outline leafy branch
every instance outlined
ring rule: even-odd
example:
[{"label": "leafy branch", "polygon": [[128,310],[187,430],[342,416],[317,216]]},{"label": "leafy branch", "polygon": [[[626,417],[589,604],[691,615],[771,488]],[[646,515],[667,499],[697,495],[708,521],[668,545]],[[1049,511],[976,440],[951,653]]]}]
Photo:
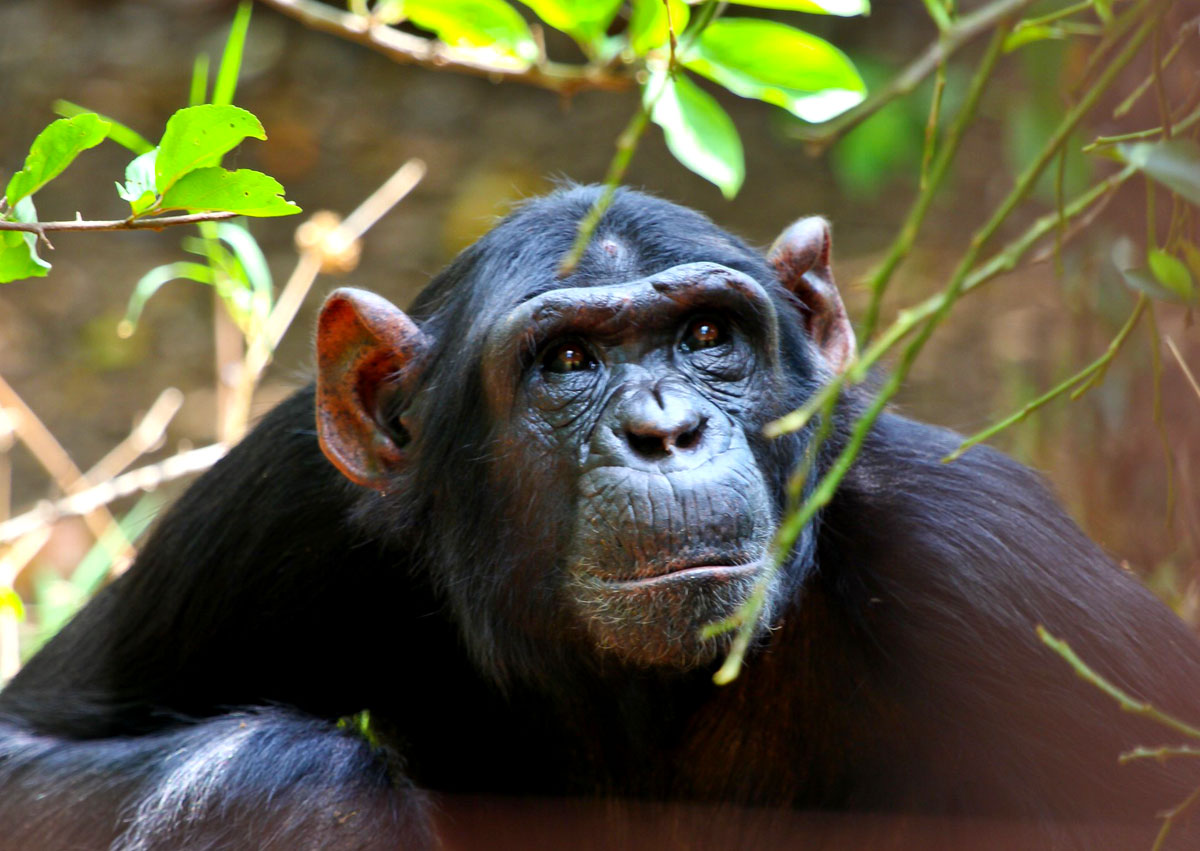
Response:
[{"label": "leafy branch", "polygon": [[502,53],[489,56],[486,52],[458,49],[441,41],[401,32],[373,15],[340,10],[316,0],[260,0],[258,1],[309,27],[367,47],[401,64],[411,64],[430,69],[462,73],[495,81],[517,82],[542,88],[567,96],[588,90],[626,91],[635,85],[634,75],[630,71],[604,63],[575,64],[552,62],[542,57],[533,62],[523,61]]},{"label": "leafy branch", "polygon": [[[1025,197],[1084,117],[1095,105],[1153,32],[1165,7],[1163,0],[1146,0],[1134,7],[1141,24],[1074,107],[1070,109],[1039,153],[1019,176],[1013,188],[994,210],[986,222],[972,237],[967,249],[928,317],[915,327],[915,336],[902,350],[897,364],[854,425],[845,445],[803,504],[782,523],[773,544],[773,568],[777,569],[792,550],[801,531],[832,498],[842,480],[853,465],[868,434],[890,401],[899,391],[923,348],[963,294],[983,249]],[[738,616],[738,635],[725,662],[714,676],[716,683],[727,683],[737,676],[762,604],[760,593],[745,604]],[[854,364],[834,382],[839,389],[820,393],[800,410],[812,412],[828,404],[847,379],[864,380],[860,365]],[[994,29],[993,42],[1005,38],[1015,22],[1007,18]],[[769,427],[769,434],[782,434],[785,430],[778,421]],[[789,425],[807,422],[807,417],[787,418]]]},{"label": "leafy branch", "polygon": [[[1080,658],[1067,642],[1054,636],[1042,625],[1037,625],[1036,630],[1039,640],[1068,663],[1077,676],[1103,692],[1115,701],[1121,710],[1166,727],[1192,739],[1200,739],[1200,729],[1160,710],[1149,702],[1137,699],[1098,673]],[[1200,787],[1197,787],[1179,804],[1161,814],[1163,822],[1152,846],[1154,851],[1164,848],[1169,834],[1180,817],[1200,802]],[[1200,749],[1186,746],[1153,748],[1138,747],[1120,755],[1119,762],[1125,764],[1135,760],[1151,758],[1161,761],[1173,757],[1200,757]]]}]

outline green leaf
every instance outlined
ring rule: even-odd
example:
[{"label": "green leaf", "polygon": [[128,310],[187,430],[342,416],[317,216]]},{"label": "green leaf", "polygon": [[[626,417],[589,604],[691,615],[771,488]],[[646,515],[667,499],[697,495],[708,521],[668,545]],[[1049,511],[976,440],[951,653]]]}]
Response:
[{"label": "green leaf", "polygon": [[601,39],[621,6],[621,0],[522,0],[523,4],[531,9],[544,21],[551,26],[565,32],[582,45],[593,45]]},{"label": "green leaf", "polygon": [[518,12],[503,0],[404,0],[403,14],[416,25],[434,32],[440,40],[450,46],[474,49],[487,48],[516,58],[528,64],[538,58],[538,49],[527,24]]},{"label": "green leaf", "polygon": [[15,207],[18,201],[34,193],[64,170],[82,151],[100,144],[106,137],[110,124],[93,113],[85,113],[72,118],[56,120],[46,127],[35,139],[26,158],[23,169],[12,176],[7,186],[6,194],[9,205]]},{"label": "green leaf", "polygon": [[1112,23],[1114,19],[1112,8],[1112,0],[1094,0],[1093,5],[1098,17],[1106,26]]},{"label": "green leaf", "polygon": [[653,104],[651,117],[663,130],[668,148],[681,164],[718,186],[727,199],[734,197],[742,185],[745,170],[743,149],[734,123],[714,99],[681,73],[672,80],[663,70],[652,73],[644,94],[647,103]]},{"label": "green leaf", "polygon": [[0,615],[9,615],[13,617],[18,621],[23,621],[25,618],[25,609],[22,601],[20,597],[14,589],[10,587],[0,587]]},{"label": "green leaf", "polygon": [[758,99],[781,107],[807,121],[816,123],[828,120],[862,101],[867,90],[863,80],[848,57],[827,41],[803,31],[772,21],[752,19],[720,19],[706,28],[683,60],[686,67],[724,86],[740,96]]},{"label": "green leaf", "polygon": [[1188,266],[1194,278],[1200,278],[1200,249],[1194,244],[1188,241],[1184,241],[1180,244]]},{"label": "green leaf", "polygon": [[136,217],[154,206],[157,196],[155,189],[155,162],[158,149],[153,149],[140,155],[130,162],[125,171],[126,184],[117,183],[117,192],[120,197],[130,203],[132,215]]},{"label": "green leaf", "polygon": [[735,5],[772,9],[787,10],[817,14],[824,14],[842,16],[870,15],[870,5],[869,0],[734,0]]},{"label": "green leaf", "polygon": [[232,103],[237,85],[252,8],[252,4],[247,0],[242,0],[238,7],[225,45],[213,90],[212,103],[216,105],[227,105]]},{"label": "green leaf", "polygon": [[1184,300],[1180,295],[1160,284],[1152,270],[1147,266],[1142,266],[1129,269],[1121,269],[1121,274],[1126,284],[1135,291],[1144,293],[1154,299],[1161,301],[1180,303]]},{"label": "green leaf", "polygon": [[1169,290],[1185,301],[1192,301],[1194,294],[1194,284],[1187,267],[1182,261],[1166,251],[1157,248],[1149,251],[1147,258],[1149,267],[1158,281]]},{"label": "green leaf", "polygon": [[1025,45],[1047,40],[1068,38],[1069,34],[1063,27],[1050,24],[1036,24],[1022,27],[1015,29],[1006,37],[1002,48],[1005,54],[1016,50]]},{"label": "green leaf", "polygon": [[128,338],[134,333],[138,321],[146,303],[161,287],[172,280],[183,279],[210,285],[214,283],[215,276],[211,268],[203,264],[187,261],[177,261],[156,267],[150,270],[139,279],[130,298],[125,316],[118,327],[118,335],[123,338]]},{"label": "green leaf", "polygon": [[[37,237],[33,233],[17,231],[0,231],[0,283],[4,283],[36,277],[45,277],[51,266],[37,255]],[[15,206],[12,213],[13,220],[29,223],[38,221],[32,198],[26,197]]]},{"label": "green leaf", "polygon": [[153,149],[154,145],[135,131],[112,118],[69,101],[60,99],[53,102],[52,108],[55,113],[63,117],[71,118],[84,114],[94,114],[110,125],[107,134],[107,138],[137,154],[142,154]]},{"label": "green leaf", "polygon": [[265,217],[289,215],[301,212],[301,208],[283,198],[284,188],[277,180],[263,173],[247,169],[229,171],[219,167],[207,167],[194,170],[186,174],[161,196],[161,209],[182,209],[193,212],[210,211],[227,211],[249,216]]},{"label": "green leaf", "polygon": [[178,110],[168,121],[159,148],[155,169],[155,188],[163,196],[183,176],[194,170],[218,165],[223,155],[249,137],[265,140],[266,135],[259,120],[251,113],[238,107],[227,105],[199,105]]},{"label": "green leaf", "polygon": [[1174,139],[1169,141],[1120,145],[1118,150],[1124,160],[1194,205],[1200,206],[1200,146],[1190,139]]},{"label": "green leaf", "polygon": [[[667,7],[662,0],[633,0],[628,35],[631,47],[637,55],[643,55],[653,49],[669,43],[669,33]],[[670,7],[670,27],[677,36],[683,32],[689,20],[688,7],[680,0],[668,0]]]}]

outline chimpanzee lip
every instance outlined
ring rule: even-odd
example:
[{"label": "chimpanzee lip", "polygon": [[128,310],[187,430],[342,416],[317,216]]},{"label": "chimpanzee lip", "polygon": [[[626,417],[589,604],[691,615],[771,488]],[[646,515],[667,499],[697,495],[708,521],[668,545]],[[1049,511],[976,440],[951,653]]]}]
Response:
[{"label": "chimpanzee lip", "polygon": [[613,580],[605,580],[604,585],[615,590],[627,590],[648,589],[680,582],[705,581],[726,581],[755,574],[763,567],[763,560],[759,559],[748,563],[736,564],[692,564],[675,567],[654,575],[640,578]]}]

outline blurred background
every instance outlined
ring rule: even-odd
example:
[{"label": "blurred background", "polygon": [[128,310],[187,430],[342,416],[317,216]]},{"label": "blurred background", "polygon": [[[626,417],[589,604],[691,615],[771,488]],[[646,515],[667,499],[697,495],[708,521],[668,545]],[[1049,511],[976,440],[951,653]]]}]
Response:
[{"label": "blurred background", "polygon": [[[270,139],[246,144],[225,164],[260,169],[279,179],[305,211],[300,217],[251,221],[278,285],[295,265],[294,229],[318,209],[347,214],[409,157],[420,157],[429,167],[424,181],[366,235],[359,265],[344,277],[321,276],[283,342],[253,401],[258,414],[308,379],[314,310],[332,287],[348,284],[371,289],[404,306],[435,272],[519,199],[549,190],[556,180],[602,181],[618,135],[639,103],[637,93],[585,92],[567,100],[542,89],[409,67],[256,6],[236,102],[260,116]],[[186,282],[169,283],[150,301],[135,334],[124,340],[116,332],[135,282],[153,267],[182,258],[183,230],[56,235],[50,277],[0,286],[0,372],[84,470],[127,436],[133,423],[168,386],[181,389],[184,402],[149,461],[216,440],[213,296],[208,287]],[[1195,580],[1200,563],[1200,398],[1167,346],[1154,347],[1143,324],[1097,387],[1079,401],[1056,400],[992,442],[1045,473],[1083,528],[1195,623]],[[1135,304],[1113,263],[1113,252],[1144,250],[1147,206],[1144,183],[1134,179],[1068,245],[1058,263],[1047,253],[964,299],[924,353],[898,402],[901,411],[969,434],[1006,415],[1101,354]],[[735,120],[746,148],[747,180],[733,201],[674,161],[652,126],[634,157],[625,182],[703,211],[720,224],[763,247],[798,216],[821,212],[834,223],[836,274],[853,319],[866,302],[862,278],[888,247],[915,194],[931,87],[928,82],[814,158],[800,139],[799,121],[778,109],[709,88]],[[50,104],[61,97],[114,117],[154,140],[169,114],[185,104],[194,54],[220,55],[235,4],[223,0],[3,0],[0,14],[0,179],[19,169],[32,138],[54,117]],[[942,287],[970,238],[1065,112],[1066,94],[1091,46],[1075,41],[1032,44],[1004,58],[956,164],[885,304],[885,318]],[[870,18],[778,15],[832,41],[853,58],[869,84],[879,85],[937,37],[920,0],[877,0]],[[112,189],[131,155],[114,145],[101,145],[37,196],[41,219],[120,218],[128,211]],[[15,586],[27,602],[39,599],[35,586],[65,580],[94,543],[81,519],[59,523]],[[0,513],[17,514],[57,494],[38,462],[12,440],[1,444]],[[1157,304],[1156,325],[1195,373],[1200,371],[1200,337],[1188,308]],[[1146,77],[1146,63],[1135,63],[1080,135],[1080,143],[1109,132],[1112,109]],[[1105,160],[1072,153],[1062,170],[1068,197],[1113,169]],[[1193,38],[1167,78],[1181,102],[1196,95],[1200,56]],[[1003,232],[997,246],[1053,207],[1052,176]],[[1158,125],[1155,98],[1145,96],[1119,124],[1124,129]],[[947,109],[962,98],[970,63],[951,66],[946,89]],[[1161,359],[1162,428],[1154,415],[1155,355]],[[1176,19],[1181,27],[1198,9],[1181,1]]]}]

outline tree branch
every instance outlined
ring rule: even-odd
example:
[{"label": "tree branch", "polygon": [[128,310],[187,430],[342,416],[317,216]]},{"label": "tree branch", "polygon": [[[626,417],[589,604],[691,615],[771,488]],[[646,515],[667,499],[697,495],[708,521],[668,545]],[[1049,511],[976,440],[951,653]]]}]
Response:
[{"label": "tree branch", "polygon": [[0,231],[17,231],[30,232],[44,237],[45,232],[69,231],[163,230],[168,227],[192,224],[208,221],[218,221],[236,217],[239,213],[220,211],[171,216],[91,221],[82,220],[45,222],[21,222],[0,220]]},{"label": "tree branch", "polygon": [[999,21],[1016,14],[1032,4],[1033,0],[996,0],[988,5],[956,21],[941,33],[938,39],[904,69],[897,74],[884,86],[858,105],[832,120],[811,129],[803,128],[795,131],[795,137],[808,144],[814,153],[820,153],[839,138],[891,102],[910,93],[944,61],[964,46],[994,28]]},{"label": "tree branch", "polygon": [[315,0],[258,0],[264,4],[312,29],[322,31],[365,46],[401,64],[412,64],[437,70],[447,70],[498,81],[513,81],[547,89],[568,97],[583,90],[626,90],[633,86],[633,77],[600,66],[547,62],[525,66],[514,60],[513,64],[491,63],[437,41],[416,36],[377,22],[366,16],[340,10]]}]

